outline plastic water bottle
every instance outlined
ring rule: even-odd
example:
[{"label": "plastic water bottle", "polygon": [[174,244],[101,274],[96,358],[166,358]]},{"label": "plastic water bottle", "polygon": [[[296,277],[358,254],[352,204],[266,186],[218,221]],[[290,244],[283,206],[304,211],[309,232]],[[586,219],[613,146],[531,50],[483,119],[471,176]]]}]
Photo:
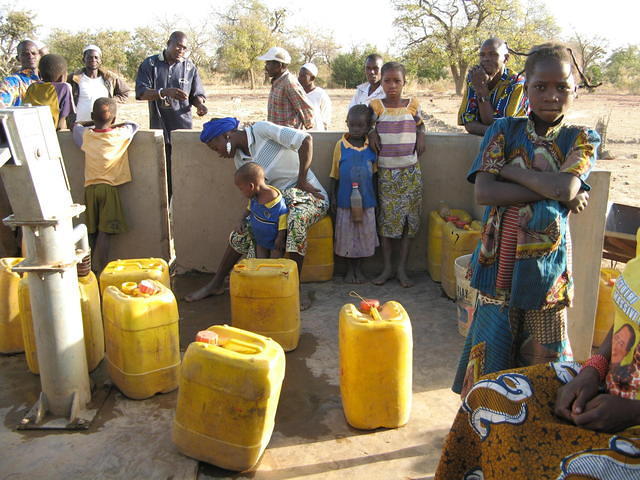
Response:
[{"label": "plastic water bottle", "polygon": [[363,219],[363,210],[362,197],[359,188],[359,184],[355,181],[352,185],[352,189],[350,197],[351,220],[356,223],[361,223]]}]

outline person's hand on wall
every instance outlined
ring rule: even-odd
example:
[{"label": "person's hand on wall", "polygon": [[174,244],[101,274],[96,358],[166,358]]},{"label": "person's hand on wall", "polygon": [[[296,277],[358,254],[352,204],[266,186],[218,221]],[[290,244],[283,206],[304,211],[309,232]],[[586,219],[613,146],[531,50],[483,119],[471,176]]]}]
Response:
[{"label": "person's hand on wall", "polygon": [[562,202],[572,213],[577,214],[582,212],[586,208],[588,204],[589,196],[588,192],[582,190],[573,199],[567,202]]}]

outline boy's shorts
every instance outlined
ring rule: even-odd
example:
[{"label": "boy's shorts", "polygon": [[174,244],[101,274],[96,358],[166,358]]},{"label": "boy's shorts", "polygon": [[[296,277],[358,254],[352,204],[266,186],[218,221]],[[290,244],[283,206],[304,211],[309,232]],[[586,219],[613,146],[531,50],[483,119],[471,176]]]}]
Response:
[{"label": "boy's shorts", "polygon": [[110,234],[118,234],[125,233],[128,229],[125,221],[119,196],[118,187],[106,184],[93,184],[85,187],[86,223],[89,234],[93,234],[99,231]]}]

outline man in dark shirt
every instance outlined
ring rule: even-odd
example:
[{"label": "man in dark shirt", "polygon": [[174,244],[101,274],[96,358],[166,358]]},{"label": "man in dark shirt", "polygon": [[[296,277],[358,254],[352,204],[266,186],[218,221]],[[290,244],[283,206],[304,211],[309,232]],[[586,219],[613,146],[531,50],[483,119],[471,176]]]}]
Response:
[{"label": "man in dark shirt", "polygon": [[167,47],[162,53],[146,58],[139,67],[136,79],[136,100],[147,100],[149,107],[150,129],[163,129],[167,162],[167,175],[169,198],[172,192],[171,173],[171,143],[170,132],[177,129],[192,129],[192,119],[191,106],[195,106],[198,115],[202,116],[207,113],[206,100],[204,89],[196,67],[185,55],[188,48],[187,36],[182,32],[176,31],[171,34],[167,43]]}]

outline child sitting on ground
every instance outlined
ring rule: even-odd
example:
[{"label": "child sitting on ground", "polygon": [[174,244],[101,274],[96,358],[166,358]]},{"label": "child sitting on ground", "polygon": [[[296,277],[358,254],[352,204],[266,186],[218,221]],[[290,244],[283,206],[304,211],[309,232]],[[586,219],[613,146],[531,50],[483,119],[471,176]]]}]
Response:
[{"label": "child sitting on ground", "polygon": [[265,183],[264,171],[261,166],[254,162],[248,162],[241,166],[235,173],[234,180],[235,184],[245,197],[249,199],[248,205],[240,223],[240,231],[245,219],[248,215],[250,225],[256,244],[256,257],[261,258],[279,258],[283,256],[286,236],[288,208],[279,189]]},{"label": "child sitting on ground", "polygon": [[67,63],[63,56],[53,54],[49,54],[42,57],[39,62],[38,68],[43,81],[34,83],[29,86],[24,97],[23,104],[30,104],[34,106],[40,105],[49,107],[51,111],[53,122],[56,130],[67,128],[66,117],[75,111],[71,87],[65,80],[67,76]]},{"label": "child sitting on ground", "polygon": [[131,181],[131,176],[127,150],[139,126],[131,121],[115,125],[117,109],[116,102],[113,98],[102,97],[95,101],[91,115],[93,121],[75,125],[73,129],[73,140],[85,153],[85,188],[86,222],[93,250],[92,269],[98,275],[106,265],[109,255],[110,235],[123,233],[128,230],[125,220],[117,186]]},{"label": "child sitting on ground", "polygon": [[[365,104],[352,106],[347,115],[348,132],[337,143],[334,150],[333,163],[330,175],[331,179],[331,207],[336,215],[335,226],[335,254],[347,258],[347,272],[345,276],[345,283],[362,283],[367,280],[362,270],[362,259],[373,255],[378,244],[375,215],[376,195],[374,187],[377,168],[377,156],[369,146],[367,136],[372,124],[372,109]],[[355,187],[361,198],[361,208],[351,205],[351,194]]]}]

